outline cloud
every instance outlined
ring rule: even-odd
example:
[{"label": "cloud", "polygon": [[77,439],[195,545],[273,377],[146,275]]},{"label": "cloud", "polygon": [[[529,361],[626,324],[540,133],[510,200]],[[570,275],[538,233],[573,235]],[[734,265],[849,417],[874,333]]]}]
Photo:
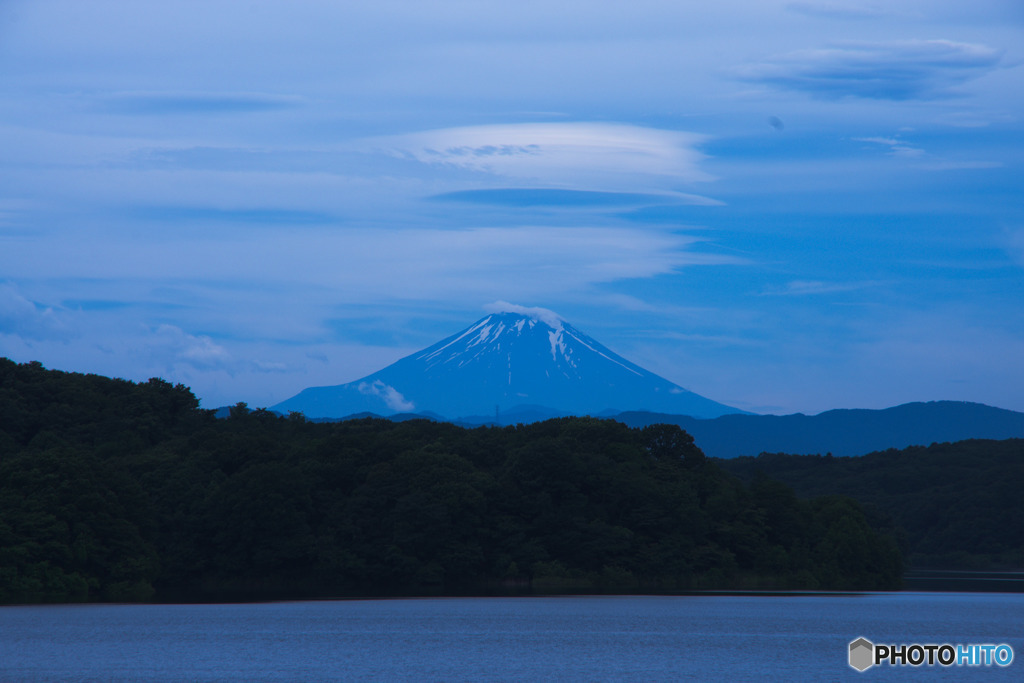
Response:
[{"label": "cloud", "polygon": [[217,344],[208,336],[197,336],[186,333],[181,328],[163,323],[155,330],[153,352],[158,352],[173,363],[181,363],[199,370],[231,370],[234,363],[230,354],[221,346]]},{"label": "cloud", "polygon": [[854,139],[858,141],[881,145],[885,146],[889,148],[889,154],[894,156],[914,158],[922,156],[925,153],[923,149],[912,147],[896,137],[863,137]]},{"label": "cloud", "polygon": [[924,149],[914,147],[897,137],[860,137],[853,140],[885,146],[889,149],[888,154],[895,157],[919,160],[912,166],[918,170],[929,171],[984,170],[987,169],[1000,168],[1005,164],[997,161],[971,160],[956,160],[936,158],[932,155],[927,154]]},{"label": "cloud", "polygon": [[120,92],[104,96],[98,99],[101,108],[114,113],[132,115],[204,115],[254,113],[293,108],[300,104],[301,100],[295,97],[275,94],[236,92]]},{"label": "cloud", "polygon": [[788,283],[782,288],[767,289],[760,294],[764,296],[802,296],[854,291],[859,290],[874,284],[865,282],[861,283],[851,283],[799,280],[795,280]]},{"label": "cloud", "polygon": [[843,20],[852,19],[872,19],[894,14],[892,10],[882,8],[878,6],[847,2],[837,2],[824,0],[810,1],[792,2],[785,6],[787,10],[809,16]]},{"label": "cloud", "polygon": [[177,223],[233,223],[249,225],[311,225],[335,223],[339,220],[337,216],[323,212],[277,208],[239,209],[230,209],[196,206],[147,206],[126,211],[131,218]]},{"label": "cloud", "polygon": [[362,382],[357,387],[360,392],[366,395],[376,396],[384,400],[385,404],[391,409],[396,411],[407,412],[415,409],[415,404],[409,401],[396,389],[380,380],[376,380],[372,383]]},{"label": "cloud", "polygon": [[511,207],[612,208],[646,206],[660,204],[679,204],[713,206],[725,205],[721,201],[698,195],[683,193],[640,193],[587,191],[534,188],[493,188],[495,189],[455,191],[431,196],[432,200]]},{"label": "cloud", "polygon": [[558,314],[548,309],[537,307],[527,307],[503,301],[497,301],[485,306],[484,310],[489,313],[500,313],[509,312],[524,315],[543,322],[553,328],[560,329],[562,324],[563,320]]},{"label": "cloud", "polygon": [[253,371],[263,373],[285,373],[291,370],[287,364],[279,362],[255,360],[251,366]]},{"label": "cloud", "polygon": [[371,140],[367,144],[395,155],[429,164],[449,166],[523,182],[532,187],[617,192],[675,190],[679,185],[712,180],[712,176],[699,167],[705,156],[695,148],[706,138],[697,134],[610,123],[545,123],[493,125],[435,130]]},{"label": "cloud", "polygon": [[946,40],[906,40],[889,42],[849,42],[826,48],[791,52],[760,63],[747,65],[736,70],[741,79],[761,83],[781,89],[805,92],[819,98],[832,99],[851,97],[884,100],[932,99],[951,95],[955,87],[981,76],[996,68],[1002,56],[1001,51],[984,45],[957,42]]},{"label": "cloud", "polygon": [[917,165],[916,167],[922,170],[931,171],[983,170],[1001,168],[1005,165],[1001,162],[977,160],[965,160],[961,161],[951,160],[938,160]]},{"label": "cloud", "polygon": [[15,285],[5,283],[0,285],[0,335],[10,335],[30,340],[65,339],[72,334],[72,330],[63,314],[51,307],[43,307],[25,297]]},{"label": "cloud", "polygon": [[[109,299],[111,291],[141,291],[143,301],[204,302],[204,306],[225,306],[243,299],[262,309],[281,305],[291,311],[302,310],[311,298],[350,303],[377,303],[396,300],[464,299],[468,293],[489,299],[517,297],[530,298],[547,291],[576,291],[594,284],[661,275],[692,265],[733,265],[747,261],[705,247],[699,237],[663,231],[647,231],[629,227],[564,227],[524,226],[450,230],[431,228],[353,228],[311,231],[297,235],[288,231],[212,233],[199,240],[124,240],[120,234],[90,235],[51,244],[46,254],[21,250],[0,256],[0,266],[15,277],[60,278],[75,285],[77,299]],[[202,322],[206,330],[242,315],[230,309],[217,320]],[[264,313],[246,312],[252,319],[246,327],[263,325]]]}]

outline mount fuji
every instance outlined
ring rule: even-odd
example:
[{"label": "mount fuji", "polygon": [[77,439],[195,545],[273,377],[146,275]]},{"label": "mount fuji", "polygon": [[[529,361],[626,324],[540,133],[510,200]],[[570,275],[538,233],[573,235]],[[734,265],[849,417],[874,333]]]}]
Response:
[{"label": "mount fuji", "polygon": [[430,413],[453,418],[509,411],[527,406],[542,407],[555,414],[592,415],[631,410],[645,410],[704,418],[743,412],[693,393],[619,356],[546,309],[507,305],[504,310],[487,315],[467,328],[360,380],[334,386],[312,387],[270,408],[282,412],[297,411],[308,417],[343,417],[365,411],[387,416],[399,413]]}]

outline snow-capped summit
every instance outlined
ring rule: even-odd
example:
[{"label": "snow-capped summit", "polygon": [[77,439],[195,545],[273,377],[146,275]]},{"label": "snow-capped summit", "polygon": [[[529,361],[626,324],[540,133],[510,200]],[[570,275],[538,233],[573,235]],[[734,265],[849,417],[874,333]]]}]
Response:
[{"label": "snow-capped summit", "polygon": [[557,413],[584,415],[610,411],[643,410],[703,417],[742,412],[697,395],[622,358],[547,309],[523,307],[500,302],[489,309],[494,311],[464,330],[360,380],[337,386],[309,388],[272,409],[302,412],[308,417],[340,417],[367,411],[385,415],[403,412],[432,412],[451,418],[473,415],[485,415],[523,405],[543,406]]}]

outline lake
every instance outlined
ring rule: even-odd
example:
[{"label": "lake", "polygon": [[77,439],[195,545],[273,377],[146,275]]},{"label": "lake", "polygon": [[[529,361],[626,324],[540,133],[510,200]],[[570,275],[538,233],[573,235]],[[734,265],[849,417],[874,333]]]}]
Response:
[{"label": "lake", "polygon": [[[4,681],[314,681],[337,680],[494,681],[572,681],[783,680],[964,680],[1023,680],[1024,672],[1024,594],[878,593],[847,595],[751,596],[606,596],[499,598],[448,598],[183,605],[81,605],[0,607],[0,678]],[[1008,643],[1016,657],[1008,667],[875,667],[861,674],[847,665],[848,643],[862,636],[875,643]]]}]

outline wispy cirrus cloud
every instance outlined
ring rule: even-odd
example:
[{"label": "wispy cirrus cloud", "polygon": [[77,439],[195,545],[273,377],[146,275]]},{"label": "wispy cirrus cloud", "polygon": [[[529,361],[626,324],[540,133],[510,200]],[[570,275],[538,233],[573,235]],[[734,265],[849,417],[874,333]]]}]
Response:
[{"label": "wispy cirrus cloud", "polygon": [[[695,236],[659,231],[638,231],[630,227],[571,226],[560,227],[524,226],[507,228],[494,227],[453,230],[431,228],[322,231],[298,239],[286,232],[273,234],[233,233],[209,236],[197,253],[195,243],[166,241],[124,243],[119,235],[54,245],[49,254],[19,260],[0,255],[0,265],[16,277],[71,277],[78,287],[77,298],[104,298],[108,283],[157,283],[174,284],[242,281],[254,288],[256,301],[277,294],[263,291],[272,282],[289,299],[296,284],[327,289],[332,300],[368,301],[371,293],[383,301],[397,297],[460,297],[469,292],[501,299],[501,289],[513,288],[530,292],[573,289],[616,280],[653,277],[693,265],[738,265],[747,261],[707,247],[705,240]],[[115,253],[119,258],[108,262],[98,261],[94,254]],[[498,290],[498,295],[483,294],[479,289]]]},{"label": "wispy cirrus cloud", "polygon": [[921,156],[925,153],[923,149],[914,147],[897,137],[887,137],[876,136],[872,137],[855,138],[857,141],[880,145],[888,148],[888,153],[894,156],[915,158]]},{"label": "wispy cirrus cloud", "polygon": [[605,209],[610,208],[625,208],[658,204],[680,204],[710,206],[722,206],[724,202],[712,198],[690,193],[669,192],[659,193],[614,192],[541,188],[491,188],[479,190],[466,190],[443,193],[431,196],[431,200],[510,207],[560,207]]},{"label": "wispy cirrus cloud", "polygon": [[1004,164],[998,161],[978,160],[936,160],[923,163],[917,165],[917,168],[927,171],[951,171],[974,170],[986,170],[1002,168]]},{"label": "wispy cirrus cloud", "polygon": [[769,288],[761,292],[761,296],[807,296],[856,291],[877,284],[872,282],[831,282],[815,280],[793,280],[781,287]]},{"label": "wispy cirrus cloud", "polygon": [[228,223],[248,225],[315,225],[335,223],[339,220],[337,216],[324,212],[279,208],[243,208],[227,209],[218,207],[202,206],[173,205],[161,206],[135,207],[124,212],[129,218],[176,223]]},{"label": "wispy cirrus cloud", "polygon": [[910,40],[886,42],[843,42],[827,48],[795,51],[739,68],[736,72],[741,79],[787,90],[804,92],[818,98],[835,99],[850,97],[885,100],[933,99],[950,96],[955,88],[996,68],[1003,52],[988,45],[939,40]]},{"label": "wispy cirrus cloud", "polygon": [[873,19],[897,13],[893,10],[881,7],[877,5],[852,2],[842,2],[827,0],[817,0],[815,1],[802,1],[789,3],[785,8],[789,11],[809,16],[843,20],[854,19]]},{"label": "wispy cirrus cloud", "polygon": [[993,169],[1002,167],[1003,163],[998,161],[969,159],[952,159],[940,158],[928,153],[923,149],[912,145],[898,136],[873,136],[869,137],[854,138],[854,140],[880,146],[887,149],[887,155],[897,158],[914,161],[913,168],[925,171],[952,171]]},{"label": "wispy cirrus cloud", "polygon": [[269,93],[231,92],[143,91],[114,92],[97,98],[100,108],[113,113],[132,115],[199,115],[255,113],[292,108],[301,105],[301,99],[293,96]]}]

